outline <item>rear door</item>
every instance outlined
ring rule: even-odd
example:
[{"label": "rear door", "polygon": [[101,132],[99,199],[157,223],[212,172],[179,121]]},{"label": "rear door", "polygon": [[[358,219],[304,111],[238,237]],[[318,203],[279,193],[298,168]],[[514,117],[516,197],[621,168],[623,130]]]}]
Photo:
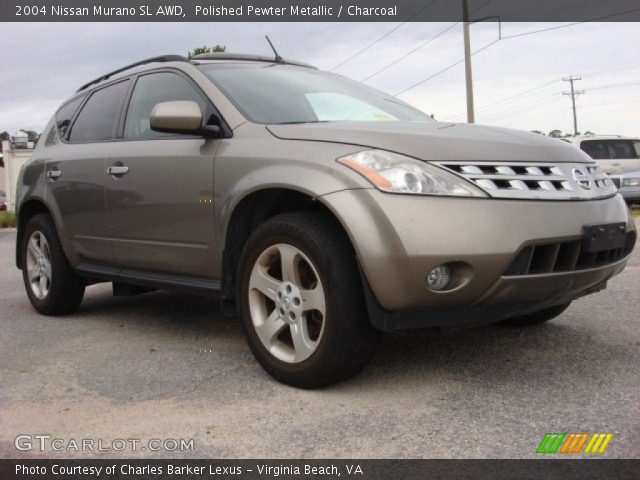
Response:
[{"label": "rear door", "polygon": [[105,161],[108,149],[115,137],[119,116],[128,87],[128,80],[124,80],[93,91],[88,97],[79,97],[69,102],[60,109],[56,115],[56,122],[60,141],[50,150],[51,154],[46,163],[46,190],[47,202],[57,211],[55,216],[58,220],[60,232],[70,243],[77,263],[111,263],[113,259],[111,243],[107,237],[106,212],[104,184]]},{"label": "rear door", "polygon": [[137,79],[126,108],[126,117],[121,126],[118,141],[114,143],[108,154],[107,167],[117,167],[116,174],[106,174],[107,217],[114,248],[115,261],[121,268],[168,274],[213,279],[218,278],[213,200],[214,155],[220,140],[203,138],[198,136],[161,133],[150,130],[150,112],[156,104],[167,101],[192,100],[198,103],[207,119],[214,106],[183,73],[173,70],[164,70],[141,74]]}]

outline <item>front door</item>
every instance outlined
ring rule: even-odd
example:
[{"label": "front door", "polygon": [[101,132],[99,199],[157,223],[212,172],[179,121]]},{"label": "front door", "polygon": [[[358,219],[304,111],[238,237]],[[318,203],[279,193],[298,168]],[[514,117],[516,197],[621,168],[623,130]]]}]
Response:
[{"label": "front door", "polygon": [[139,76],[131,95],[120,139],[112,145],[107,157],[106,186],[107,219],[117,265],[122,268],[150,272],[214,279],[218,276],[214,222],[213,191],[214,155],[220,140],[156,132],[150,129],[150,112],[156,104],[167,101],[192,100],[199,104],[204,114],[212,107],[209,102],[185,76],[173,71],[160,71]]}]

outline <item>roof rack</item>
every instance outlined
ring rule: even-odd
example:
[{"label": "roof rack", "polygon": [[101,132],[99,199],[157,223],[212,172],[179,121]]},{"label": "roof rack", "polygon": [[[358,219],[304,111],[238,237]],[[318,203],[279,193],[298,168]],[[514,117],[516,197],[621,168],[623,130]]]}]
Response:
[{"label": "roof rack", "polygon": [[153,57],[140,61],[134,63],[118,69],[106,74],[83,85],[78,89],[76,93],[80,92],[86,89],[90,86],[101,82],[113,76],[114,75],[135,67],[149,63],[160,62],[169,62],[174,61],[185,62],[189,62],[188,58],[178,55],[165,55],[163,56],[159,56]]},{"label": "roof rack", "polygon": [[269,57],[260,55],[246,54],[239,54],[227,52],[217,52],[213,53],[205,53],[193,56],[191,59],[192,61],[207,60],[230,60],[251,61],[262,62],[277,63],[293,65],[316,69],[315,66],[302,62],[285,59],[281,59],[281,61],[276,61],[273,57]]}]

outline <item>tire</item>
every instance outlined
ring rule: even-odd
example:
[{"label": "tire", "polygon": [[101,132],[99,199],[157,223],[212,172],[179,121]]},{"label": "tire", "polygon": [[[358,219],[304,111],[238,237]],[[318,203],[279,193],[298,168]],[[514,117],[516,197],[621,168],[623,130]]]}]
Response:
[{"label": "tire", "polygon": [[[73,313],[77,310],[83,298],[85,287],[85,283],[75,272],[69,264],[61,245],[54,223],[48,214],[39,214],[31,218],[27,224],[22,238],[21,251],[23,279],[28,296],[34,308],[41,314],[53,316]],[[36,243],[30,246],[30,242]]]},{"label": "tire", "polygon": [[[239,264],[236,296],[244,335],[255,358],[271,376],[282,383],[301,388],[321,388],[349,378],[361,371],[370,359],[381,336],[381,332],[372,327],[368,319],[360,276],[352,246],[335,219],[320,212],[294,212],[279,215],[264,222],[252,232],[242,252]],[[263,285],[264,278],[268,278],[268,288]],[[283,269],[282,264],[295,266]]]},{"label": "tire", "polygon": [[525,315],[515,317],[505,320],[503,323],[507,325],[522,327],[531,326],[543,323],[552,320],[561,314],[570,306],[571,302],[559,305],[535,312]]}]

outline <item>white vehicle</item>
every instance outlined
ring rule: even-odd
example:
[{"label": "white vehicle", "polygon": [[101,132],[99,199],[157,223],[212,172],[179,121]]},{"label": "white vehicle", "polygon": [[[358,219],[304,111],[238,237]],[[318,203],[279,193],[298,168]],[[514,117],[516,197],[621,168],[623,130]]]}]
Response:
[{"label": "white vehicle", "polygon": [[601,168],[608,174],[616,174],[636,171],[640,170],[640,138],[626,137],[614,135],[591,135],[589,136],[577,136],[570,138],[563,139],[575,145],[592,157]]}]

